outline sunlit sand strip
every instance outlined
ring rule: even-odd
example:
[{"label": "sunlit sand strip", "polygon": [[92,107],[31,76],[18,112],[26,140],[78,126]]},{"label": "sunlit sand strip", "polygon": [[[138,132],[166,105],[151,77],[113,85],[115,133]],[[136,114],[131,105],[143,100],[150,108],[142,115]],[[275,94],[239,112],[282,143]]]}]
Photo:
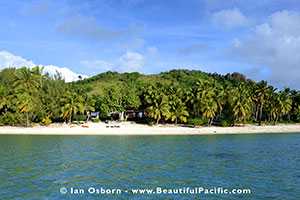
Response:
[{"label": "sunlit sand strip", "polygon": [[37,126],[28,128],[18,127],[14,127],[6,126],[0,127],[0,134],[9,134],[32,135],[205,135],[228,134],[245,134],[268,133],[291,133],[296,132],[300,133],[300,124],[284,125],[283,124],[274,126],[263,126],[247,125],[239,127],[204,127],[194,128],[166,125],[152,126],[136,124],[126,123],[117,123],[113,125],[110,124],[108,125],[104,123],[89,123],[82,126],[71,126],[60,124],[54,124],[47,127],[41,126]]}]

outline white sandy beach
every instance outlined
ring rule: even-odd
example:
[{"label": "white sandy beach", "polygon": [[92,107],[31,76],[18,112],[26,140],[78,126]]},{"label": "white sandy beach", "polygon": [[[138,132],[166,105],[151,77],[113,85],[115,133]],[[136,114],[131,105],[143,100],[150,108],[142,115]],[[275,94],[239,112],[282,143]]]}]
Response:
[{"label": "white sandy beach", "polygon": [[[171,125],[165,125],[151,126],[138,124],[134,124],[127,122],[120,123],[114,123],[110,124],[100,123],[90,123],[83,125],[52,124],[49,126],[36,126],[28,128],[22,127],[18,127],[4,126],[0,127],[0,134],[40,135],[203,135],[226,134],[241,134],[276,133],[291,133],[296,132],[300,133],[300,124],[290,124],[288,125],[282,124],[274,126],[263,126],[249,125],[234,127],[199,127],[195,128],[183,127]],[[113,127],[118,126],[120,127]]]}]

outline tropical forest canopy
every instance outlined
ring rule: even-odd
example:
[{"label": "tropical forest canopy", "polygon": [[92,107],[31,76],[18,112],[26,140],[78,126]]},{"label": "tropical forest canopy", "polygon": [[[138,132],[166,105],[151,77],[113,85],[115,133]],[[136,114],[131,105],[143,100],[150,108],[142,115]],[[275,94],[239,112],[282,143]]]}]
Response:
[{"label": "tropical forest canopy", "polygon": [[65,122],[69,123],[80,120],[85,120],[85,116],[92,111],[100,112],[100,120],[110,119],[110,112],[123,112],[128,110],[145,111],[146,117],[139,122],[152,124],[165,123],[176,123],[194,125],[214,125],[228,126],[247,123],[269,123],[274,124],[278,122],[300,122],[300,92],[286,88],[282,90],[278,90],[264,81],[257,82],[248,79],[240,73],[235,73],[224,75],[206,73],[194,70],[173,70],[152,75],[144,75],[136,72],[129,73],[106,72],[86,79],[66,84],[59,74],[52,76],[43,73],[41,67],[25,68],[5,68],[0,73],[0,125],[16,125],[29,126],[36,123],[47,125],[53,122]]}]

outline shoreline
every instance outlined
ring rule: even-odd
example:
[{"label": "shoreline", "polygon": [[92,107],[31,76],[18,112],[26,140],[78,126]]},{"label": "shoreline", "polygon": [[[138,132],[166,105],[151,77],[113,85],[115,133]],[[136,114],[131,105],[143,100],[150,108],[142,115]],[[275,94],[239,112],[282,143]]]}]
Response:
[{"label": "shoreline", "polygon": [[120,123],[114,123],[110,124],[100,123],[89,123],[82,125],[52,124],[48,126],[23,127],[19,127],[5,126],[0,127],[0,135],[119,135],[117,136],[124,135],[218,135],[241,134],[256,134],[279,133],[300,133],[300,124],[289,124],[269,125],[261,126],[253,125],[249,125],[230,127],[218,127],[214,126],[210,127],[197,127],[193,128],[171,125],[164,125],[152,126],[139,124],[135,124],[128,122],[122,122]]}]

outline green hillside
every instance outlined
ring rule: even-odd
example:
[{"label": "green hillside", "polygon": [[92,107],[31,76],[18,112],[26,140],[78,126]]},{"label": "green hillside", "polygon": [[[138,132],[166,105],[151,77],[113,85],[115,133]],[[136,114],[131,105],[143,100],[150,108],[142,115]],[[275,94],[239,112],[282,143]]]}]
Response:
[{"label": "green hillside", "polygon": [[65,83],[59,75],[52,77],[42,74],[42,70],[38,68],[29,69],[25,68],[18,69],[10,68],[0,71],[0,124],[5,125],[29,125],[35,123],[48,124],[52,122],[68,122],[84,120],[89,113],[96,111],[100,113],[100,120],[111,119],[111,113],[125,113],[126,120],[126,111],[141,111],[146,115],[141,119],[130,119],[146,123],[176,123],[196,125],[217,125],[228,126],[240,123],[257,123],[298,122],[300,118],[300,92],[288,89],[280,91],[269,85],[265,81],[257,82],[247,79],[244,75],[237,73],[223,75],[206,73],[194,70],[173,70],[158,74],[146,75],[135,72],[129,73],[106,72],[77,82]]}]

